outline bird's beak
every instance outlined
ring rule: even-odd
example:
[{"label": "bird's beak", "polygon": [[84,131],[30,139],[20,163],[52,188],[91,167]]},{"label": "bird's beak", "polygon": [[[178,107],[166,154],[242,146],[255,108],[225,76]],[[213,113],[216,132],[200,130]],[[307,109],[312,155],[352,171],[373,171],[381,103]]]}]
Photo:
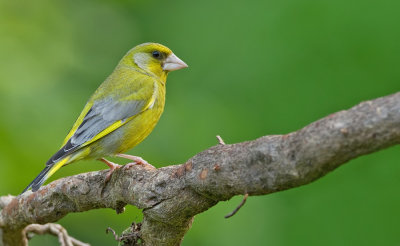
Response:
[{"label": "bird's beak", "polygon": [[173,71],[188,67],[189,66],[175,55],[176,54],[171,53],[167,58],[165,61],[163,65],[163,70],[166,71]]}]

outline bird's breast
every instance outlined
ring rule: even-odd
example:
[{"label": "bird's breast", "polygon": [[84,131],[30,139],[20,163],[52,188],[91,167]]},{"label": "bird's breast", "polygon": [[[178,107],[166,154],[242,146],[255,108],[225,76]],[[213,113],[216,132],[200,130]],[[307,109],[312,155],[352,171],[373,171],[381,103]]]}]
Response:
[{"label": "bird's breast", "polygon": [[157,83],[154,88],[155,88],[153,95],[153,100],[147,109],[139,114],[124,126],[124,136],[117,151],[119,153],[124,152],[132,148],[138,144],[146,138],[152,131],[159,120],[164,109],[165,101],[165,86],[161,84]]}]

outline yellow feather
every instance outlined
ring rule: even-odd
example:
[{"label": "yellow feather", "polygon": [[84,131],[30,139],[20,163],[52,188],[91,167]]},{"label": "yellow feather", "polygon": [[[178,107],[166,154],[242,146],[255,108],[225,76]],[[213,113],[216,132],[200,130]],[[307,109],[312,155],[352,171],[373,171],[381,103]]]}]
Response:
[{"label": "yellow feather", "polygon": [[127,119],[122,121],[122,120],[116,122],[111,125],[102,131],[90,140],[86,142],[82,145],[82,147],[86,146],[90,144],[107,135],[120,127],[125,124],[129,121],[135,117],[136,116],[133,116]]},{"label": "yellow feather", "polygon": [[93,103],[89,102],[85,105],[85,106],[78,118],[71,129],[66,137],[63,142],[61,146],[61,147],[64,146],[73,135],[76,131],[77,129],[83,121],[83,120],[85,116],[88,112],[92,106]]},{"label": "yellow feather", "polygon": [[50,171],[45,175],[45,179],[47,179],[51,176],[65,164],[67,163],[67,162],[70,158],[69,156],[65,158],[53,165],[55,166],[51,167]]}]

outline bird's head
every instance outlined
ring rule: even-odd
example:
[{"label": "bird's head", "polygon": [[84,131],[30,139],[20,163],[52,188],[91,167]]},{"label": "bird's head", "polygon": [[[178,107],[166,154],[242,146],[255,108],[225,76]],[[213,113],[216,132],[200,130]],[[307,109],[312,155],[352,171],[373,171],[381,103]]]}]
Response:
[{"label": "bird's head", "polygon": [[163,45],[156,43],[145,43],[137,46],[130,50],[121,61],[125,65],[132,66],[138,68],[139,70],[143,70],[147,73],[152,74],[156,76],[165,81],[167,75],[169,71],[177,70],[188,67],[187,64],[177,57],[170,49]]}]

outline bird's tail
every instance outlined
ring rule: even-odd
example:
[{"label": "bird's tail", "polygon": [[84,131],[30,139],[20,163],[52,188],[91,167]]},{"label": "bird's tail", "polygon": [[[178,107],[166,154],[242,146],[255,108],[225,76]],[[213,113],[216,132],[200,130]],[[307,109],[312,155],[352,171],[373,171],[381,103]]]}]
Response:
[{"label": "bird's tail", "polygon": [[67,163],[70,158],[69,156],[68,156],[64,158],[59,160],[59,161],[49,164],[51,165],[46,165],[46,166],[34,180],[25,188],[21,194],[22,194],[30,188],[32,188],[33,193],[34,192],[37,191],[44,182],[59,169],[64,165],[67,164]]}]

